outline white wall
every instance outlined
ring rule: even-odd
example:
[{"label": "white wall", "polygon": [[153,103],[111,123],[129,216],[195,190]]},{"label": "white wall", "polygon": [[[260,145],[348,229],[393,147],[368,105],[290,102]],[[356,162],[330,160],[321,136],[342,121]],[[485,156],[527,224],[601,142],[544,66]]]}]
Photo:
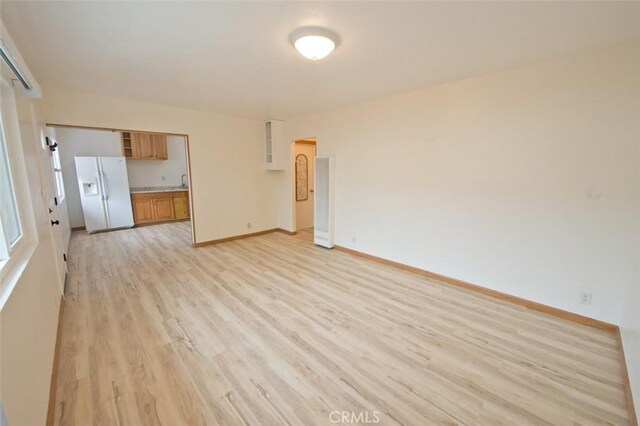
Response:
[{"label": "white wall", "polygon": [[[286,118],[287,139],[317,136],[318,155],[336,156],[336,240],[337,244],[618,325],[636,257],[637,225],[640,214],[639,188],[640,46],[636,45],[487,75],[322,113]],[[292,230],[291,167],[280,184],[280,227]],[[592,306],[579,305],[579,294],[583,289],[593,293]]]},{"label": "white wall", "polygon": [[187,166],[185,140],[183,136],[167,136],[167,146],[168,160],[127,160],[127,168],[130,187],[159,186],[179,186],[181,183],[181,178],[182,174],[187,174]]},{"label": "white wall", "polygon": [[[162,132],[166,133],[189,134],[191,160],[193,215],[197,242],[205,241],[273,228],[278,225],[278,203],[273,201],[281,172],[269,172],[264,170],[262,157],[263,129],[262,121],[200,111],[121,99],[98,95],[45,88],[44,113],[48,123]],[[253,223],[250,230],[247,226],[248,222]]]},{"label": "white wall", "polygon": [[[56,137],[60,147],[60,153],[70,222],[72,227],[85,227],[74,161],[74,156],[122,156],[121,133],[119,132],[85,129],[67,128],[56,128]],[[179,186],[181,175],[187,173],[187,165],[184,136],[167,136],[167,142],[168,160],[127,160],[127,168],[130,187],[155,186]]]},{"label": "white wall", "polygon": [[85,226],[80,197],[74,160],[74,156],[122,156],[122,151],[120,141],[120,136],[118,132],[81,129],[61,128],[56,128],[56,136],[59,146],[66,198],[70,224],[72,228]]}]

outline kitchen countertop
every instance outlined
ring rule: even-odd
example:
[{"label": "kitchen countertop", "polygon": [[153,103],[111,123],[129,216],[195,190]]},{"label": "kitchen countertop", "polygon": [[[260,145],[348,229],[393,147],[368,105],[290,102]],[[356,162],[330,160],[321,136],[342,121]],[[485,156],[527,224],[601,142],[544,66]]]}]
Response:
[{"label": "kitchen countertop", "polygon": [[189,187],[175,186],[152,186],[148,187],[130,187],[130,193],[142,193],[163,192],[172,192],[185,191],[189,191]]}]

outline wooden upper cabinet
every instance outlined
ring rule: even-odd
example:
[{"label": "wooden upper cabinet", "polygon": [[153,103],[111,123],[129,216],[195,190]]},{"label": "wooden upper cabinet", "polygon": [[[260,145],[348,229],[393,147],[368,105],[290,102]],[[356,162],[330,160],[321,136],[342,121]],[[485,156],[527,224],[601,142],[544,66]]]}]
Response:
[{"label": "wooden upper cabinet", "polygon": [[127,158],[139,160],[164,160],[168,159],[166,140],[166,135],[148,133],[122,132],[122,143],[123,155]]},{"label": "wooden upper cabinet", "polygon": [[150,134],[142,133],[134,133],[133,141],[134,151],[134,158],[141,159],[154,159],[154,151],[153,142]]},{"label": "wooden upper cabinet", "polygon": [[131,132],[122,132],[121,137],[122,135],[122,146],[123,156],[127,158],[133,158],[133,149],[132,136]]},{"label": "wooden upper cabinet", "polygon": [[166,136],[159,134],[152,134],[151,137],[153,146],[154,154],[155,159],[165,160],[168,159],[167,145],[166,140]]}]

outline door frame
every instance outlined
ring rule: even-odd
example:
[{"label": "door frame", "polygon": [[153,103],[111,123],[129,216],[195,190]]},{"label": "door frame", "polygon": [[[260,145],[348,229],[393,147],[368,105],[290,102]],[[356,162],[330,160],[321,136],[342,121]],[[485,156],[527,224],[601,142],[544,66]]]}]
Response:
[{"label": "door frame", "polygon": [[187,175],[189,183],[189,195],[190,217],[192,242],[192,246],[195,247],[196,245],[195,217],[194,212],[194,198],[191,167],[190,144],[189,135],[184,133],[179,133],[156,131],[129,129],[113,128],[90,126],[73,125],[53,123],[46,123],[46,127],[63,128],[69,128],[106,131],[119,132],[145,133],[152,134],[161,134],[167,136],[179,136],[184,137],[187,163]]},{"label": "door frame", "polygon": [[[295,168],[296,160],[296,144],[300,144],[313,145],[315,149],[313,158],[308,161],[315,161],[315,157],[317,157],[317,137],[305,137],[307,138],[297,139],[293,140],[291,146],[291,173],[292,177],[291,181],[292,185],[291,189],[292,205],[292,231],[297,233],[297,221],[296,178]],[[313,198],[313,202],[315,205],[315,195]]]}]

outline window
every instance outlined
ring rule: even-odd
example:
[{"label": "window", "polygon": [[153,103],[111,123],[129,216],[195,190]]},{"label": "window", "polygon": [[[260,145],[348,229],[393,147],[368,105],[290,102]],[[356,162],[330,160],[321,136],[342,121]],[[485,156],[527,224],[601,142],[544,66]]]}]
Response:
[{"label": "window", "polygon": [[[24,115],[20,116],[12,84],[6,76],[6,69],[0,64],[0,311],[5,304],[26,268],[38,245],[35,217],[29,186],[29,179],[25,159],[26,150],[35,148],[35,133],[38,124],[36,111],[31,101],[22,97]],[[23,129],[26,136],[32,143],[23,143]],[[32,173],[38,173],[36,161],[32,163],[33,169]],[[21,117],[25,124],[24,128],[20,127]],[[39,174],[32,177],[37,180]]]},{"label": "window", "polygon": [[6,143],[6,138],[3,124],[0,118],[0,260],[6,260],[9,256],[20,239],[23,235],[11,172]]},{"label": "window", "polygon": [[[64,190],[64,185],[59,151],[59,147],[52,151],[52,166],[54,174],[55,190],[55,195],[60,203],[63,200],[65,195]],[[57,143],[51,138],[52,145]]]}]

